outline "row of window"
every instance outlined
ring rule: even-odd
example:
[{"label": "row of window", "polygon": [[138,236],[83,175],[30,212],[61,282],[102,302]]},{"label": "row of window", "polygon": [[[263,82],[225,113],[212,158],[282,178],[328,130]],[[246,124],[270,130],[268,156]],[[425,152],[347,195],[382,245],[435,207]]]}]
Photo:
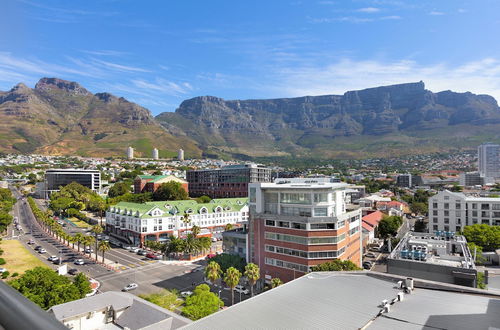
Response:
[{"label": "row of window", "polygon": [[284,268],[289,269],[300,271],[305,273],[309,271],[308,267],[304,265],[288,262],[271,258],[265,258],[265,263],[268,265]]},{"label": "row of window", "polygon": [[[477,210],[480,204],[480,209],[483,210],[490,210],[490,204],[488,203],[480,203],[482,204],[474,203],[469,204],[471,205],[472,210]],[[500,204],[491,204],[491,209],[494,210],[500,210]],[[455,204],[455,209],[459,210],[460,209],[462,208],[461,203],[462,202],[456,201]],[[449,209],[450,207],[450,203],[443,203],[443,208],[445,209]],[[439,208],[438,207],[438,203],[433,201],[432,206],[435,209]],[[445,199],[446,200],[450,198],[445,198],[450,196],[445,196],[444,200]]]},{"label": "row of window", "polygon": [[306,237],[298,236],[283,234],[269,232],[265,232],[265,239],[294,243],[304,245],[311,245],[332,244],[336,244],[344,240],[346,235],[344,233],[340,235],[336,236],[324,237]]},{"label": "row of window", "polygon": [[336,258],[342,255],[345,251],[345,246],[338,250],[326,251],[321,251],[309,252],[300,250],[292,249],[277,246],[269,245],[265,245],[265,251],[280,254],[309,259],[321,259]]},{"label": "row of window", "polygon": [[[481,217],[490,217],[491,214],[494,218],[500,218],[500,212],[495,211],[491,212],[487,211],[481,211]],[[450,212],[449,210],[445,210],[444,209],[443,214],[445,217],[450,216]],[[471,211],[471,215],[474,217],[477,217],[479,213],[479,211]],[[462,216],[462,211],[455,211],[455,216],[458,217]],[[432,213],[433,216],[438,216],[438,210],[433,210]]]},{"label": "row of window", "polygon": [[[287,228],[303,230],[307,230],[307,227],[305,223],[292,222],[284,221],[266,220],[265,223],[266,226],[275,227]],[[310,230],[333,230],[341,228],[345,226],[345,221],[341,220],[336,223],[316,223],[310,224]]]}]

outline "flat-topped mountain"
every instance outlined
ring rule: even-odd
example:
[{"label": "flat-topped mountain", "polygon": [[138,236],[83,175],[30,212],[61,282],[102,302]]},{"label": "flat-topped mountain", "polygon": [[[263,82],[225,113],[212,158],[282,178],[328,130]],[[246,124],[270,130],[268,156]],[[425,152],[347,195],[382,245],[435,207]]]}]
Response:
[{"label": "flat-topped mountain", "polygon": [[77,83],[55,78],[42,78],[32,89],[21,83],[6,92],[0,92],[0,135],[3,141],[0,150],[11,152],[38,152],[54,154],[71,154],[101,156],[123,155],[127,146],[132,145],[137,149],[137,153],[149,157],[152,149],[156,146],[164,156],[175,154],[176,150],[181,147],[194,155],[201,155],[200,151],[193,142],[185,138],[174,137],[157,123],[150,111],[134,103],[107,93],[93,94]]},{"label": "flat-topped mountain", "polygon": [[218,152],[240,153],[255,156],[284,155],[340,156],[387,155],[417,151],[438,151],[452,147],[469,146],[478,131],[482,134],[496,131],[496,125],[500,123],[500,110],[495,99],[491,96],[447,91],[436,93],[426,90],[423,81],[347,92],[342,95],[330,95],[258,100],[227,100],[210,96],[202,96],[184,101],[174,113],[163,113],[155,117],[174,135],[186,135],[195,139],[203,149]]}]

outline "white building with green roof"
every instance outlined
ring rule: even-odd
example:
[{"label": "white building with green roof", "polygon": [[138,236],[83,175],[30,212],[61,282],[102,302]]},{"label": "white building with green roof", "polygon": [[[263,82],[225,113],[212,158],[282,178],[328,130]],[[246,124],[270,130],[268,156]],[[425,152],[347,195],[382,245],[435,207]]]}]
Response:
[{"label": "white building with green roof", "polygon": [[[143,244],[145,240],[156,241],[165,241],[171,236],[185,236],[195,224],[201,228],[200,236],[213,236],[213,234],[222,232],[227,224],[240,225],[247,222],[249,214],[248,203],[248,198],[226,198],[224,199],[215,199],[208,203],[200,204],[193,200],[152,202],[138,203],[121,202],[109,208],[106,213],[106,229],[112,236],[119,237],[123,241],[136,246]],[[185,214],[189,215],[189,222],[185,222]]]}]

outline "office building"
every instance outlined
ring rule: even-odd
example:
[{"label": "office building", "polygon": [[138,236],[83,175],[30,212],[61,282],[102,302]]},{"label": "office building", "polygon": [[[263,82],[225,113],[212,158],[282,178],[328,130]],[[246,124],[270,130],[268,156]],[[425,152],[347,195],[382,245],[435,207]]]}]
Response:
[{"label": "office building", "polygon": [[246,224],[242,227],[222,232],[222,246],[223,252],[228,254],[237,255],[245,259],[247,263],[250,262],[248,258],[248,246],[249,242],[248,237],[248,229]]},{"label": "office building", "polygon": [[469,196],[463,193],[453,192],[445,190],[429,198],[429,232],[433,233],[436,231],[445,231],[458,232],[462,230],[464,226],[477,224],[500,225],[500,198],[496,197],[481,197]]},{"label": "office building", "polygon": [[157,148],[154,148],[152,152],[152,157],[154,160],[158,160],[159,158],[159,152]]},{"label": "office building", "polygon": [[287,329],[384,330],[449,329],[460,330],[483,329],[496,329],[500,323],[500,295],[494,292],[417,279],[408,279],[404,277],[383,273],[359,271],[355,272],[314,272],[237,304],[229,308],[184,326],[182,330],[199,330],[270,329]]},{"label": "office building", "polygon": [[98,329],[113,329],[146,330],[157,329],[174,330],[191,323],[192,321],[175,313],[149,302],[130,293],[122,292],[109,291],[103,293],[77,300],[53,306],[47,312],[52,315],[69,329],[77,330]]},{"label": "office building", "polygon": [[186,192],[189,193],[188,182],[180,178],[176,177],[172,175],[138,175],[134,180],[134,193],[139,194],[137,193],[142,193],[149,192],[154,193],[158,188],[161,184],[173,181],[180,183]]},{"label": "office building", "polygon": [[114,237],[128,244],[136,246],[143,245],[145,241],[166,241],[171,236],[185,237],[194,225],[201,227],[200,236],[211,236],[222,232],[227,224],[240,226],[248,221],[248,198],[230,198],[228,199],[215,199],[208,203],[200,204],[193,200],[137,203],[121,202],[109,208],[106,213],[106,230]]},{"label": "office building", "polygon": [[486,143],[478,146],[478,171],[482,177],[486,178],[488,184],[489,183],[496,178],[500,178],[500,145],[490,143]]},{"label": "office building", "polygon": [[278,179],[273,183],[250,183],[249,188],[250,222],[250,259],[260,267],[262,278],[268,281],[275,276],[286,282],[303,275],[311,270],[313,266],[336,259],[349,260],[361,267],[361,208],[349,210],[345,201],[348,185],[344,183],[332,183],[320,178],[312,179],[306,179]]},{"label": "office building", "polygon": [[412,181],[412,175],[408,173],[409,174],[401,174],[397,176],[396,181],[397,186],[402,187],[410,188],[413,186]]},{"label": "office building", "polygon": [[133,159],[134,157],[134,148],[133,148],[129,146],[127,149],[127,159]]},{"label": "office building", "polygon": [[185,157],[184,159],[184,151],[183,149],[179,149],[178,152],[178,160],[180,161],[184,161]]},{"label": "office building", "polygon": [[40,196],[44,196],[44,198],[48,198],[52,192],[59,191],[61,187],[65,186],[73,182],[76,182],[94,191],[99,193],[101,189],[101,175],[99,170],[73,169],[50,169],[45,172],[45,179],[43,187],[40,187],[41,191]]},{"label": "office building", "polygon": [[462,186],[469,187],[480,186],[484,185],[485,180],[483,176],[482,178],[479,172],[467,172],[465,173],[460,173],[459,178],[459,184]]},{"label": "office building", "polygon": [[262,165],[252,164],[245,164],[243,165],[233,165],[225,166],[219,169],[207,170],[199,170],[187,171],[187,181],[189,182],[190,196],[195,197],[206,195],[212,198],[241,197],[248,197],[248,184],[256,182],[271,182],[271,170]]},{"label": "office building", "polygon": [[437,231],[434,233],[415,233],[409,232],[405,235],[387,258],[387,272],[393,274],[412,277],[441,282],[472,287],[476,287],[477,277],[477,272],[473,258],[464,236],[456,235],[451,232]]}]

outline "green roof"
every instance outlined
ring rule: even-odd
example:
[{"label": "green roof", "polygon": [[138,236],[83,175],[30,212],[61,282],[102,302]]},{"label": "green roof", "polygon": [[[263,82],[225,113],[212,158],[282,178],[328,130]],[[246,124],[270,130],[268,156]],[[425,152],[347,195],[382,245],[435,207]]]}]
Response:
[{"label": "green roof", "polygon": [[149,218],[153,217],[148,214],[152,209],[157,208],[166,213],[170,213],[170,215],[183,215],[184,213],[195,214],[200,214],[201,208],[206,208],[207,212],[205,213],[214,213],[217,207],[222,207],[224,212],[230,212],[239,211],[248,204],[248,198],[229,198],[225,199],[215,199],[208,203],[199,204],[194,200],[170,201],[161,201],[141,203],[120,202],[110,208],[120,208],[120,214],[124,214],[125,210],[130,211],[134,214],[138,211],[141,218]]}]

